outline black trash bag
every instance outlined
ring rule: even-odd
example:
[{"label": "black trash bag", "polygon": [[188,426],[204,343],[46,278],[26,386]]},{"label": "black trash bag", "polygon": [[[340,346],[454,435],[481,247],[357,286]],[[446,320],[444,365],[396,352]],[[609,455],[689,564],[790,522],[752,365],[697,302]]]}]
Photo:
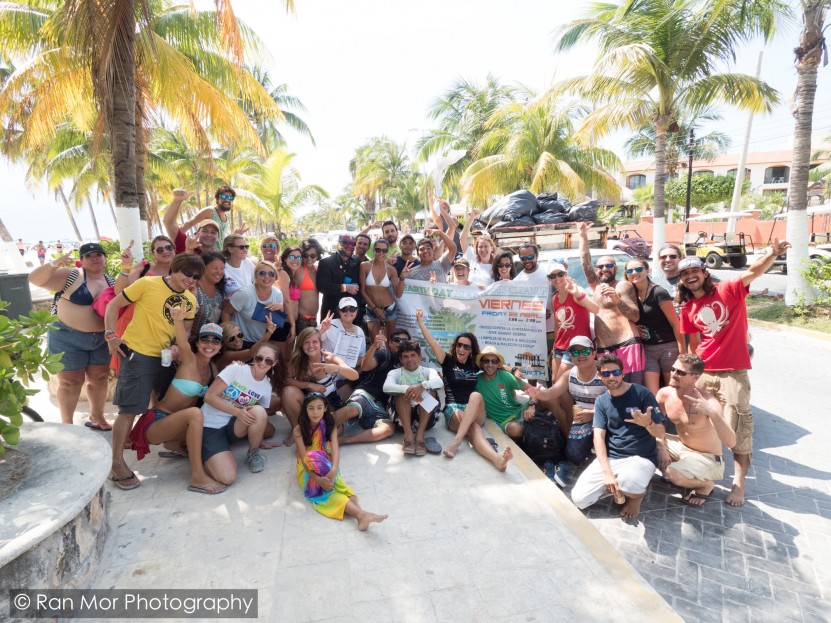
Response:
[{"label": "black trash bag", "polygon": [[588,201],[571,207],[568,214],[568,222],[589,221],[595,222],[598,217],[598,210],[599,206],[598,202],[594,200]]},{"label": "black trash bag", "polygon": [[500,221],[490,226],[489,230],[495,230],[503,228],[514,227],[532,226],[536,225],[533,216],[523,216],[512,221]]},{"label": "black trash bag", "polygon": [[539,213],[554,210],[560,213],[564,213],[567,211],[559,199],[557,193],[546,193],[537,195],[537,200],[540,207]]},{"label": "black trash bag", "polygon": [[533,215],[532,218],[536,224],[553,224],[568,222],[568,215],[563,213],[559,213],[553,210]]},{"label": "black trash bag", "polygon": [[560,197],[558,200],[560,204],[564,207],[565,211],[568,212],[572,206],[573,204],[568,199],[564,197]]},{"label": "black trash bag", "polygon": [[510,194],[506,198],[508,206],[504,213],[502,214],[501,219],[505,221],[514,221],[522,217],[531,216],[538,208],[537,199],[530,191],[524,190],[520,190]]}]

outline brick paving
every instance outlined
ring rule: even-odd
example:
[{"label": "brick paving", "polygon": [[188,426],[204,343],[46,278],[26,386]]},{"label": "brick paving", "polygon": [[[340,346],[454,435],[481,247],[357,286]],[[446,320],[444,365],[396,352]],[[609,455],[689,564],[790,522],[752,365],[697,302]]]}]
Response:
[{"label": "brick paving", "polygon": [[[747,503],[738,509],[722,503],[732,478],[732,461],[728,460],[725,480],[717,487],[712,498],[699,509],[681,504],[681,490],[655,477],[638,520],[622,521],[610,497],[586,510],[586,516],[686,621],[763,622],[831,622],[831,455],[828,451],[826,421],[831,411],[825,396],[831,362],[831,341],[814,340],[801,335],[751,327],[756,352],[751,380],[755,426],[752,468],[747,481]],[[566,495],[577,478],[572,472]]]}]

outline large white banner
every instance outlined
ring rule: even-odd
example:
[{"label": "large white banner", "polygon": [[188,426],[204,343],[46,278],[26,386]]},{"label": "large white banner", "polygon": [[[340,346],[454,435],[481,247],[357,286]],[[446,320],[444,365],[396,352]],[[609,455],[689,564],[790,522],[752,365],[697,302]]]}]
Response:
[{"label": "large white banner", "polygon": [[[483,291],[477,287],[406,280],[403,294],[398,304],[398,318],[396,326],[407,329],[415,339],[422,337],[415,318],[416,309],[423,310],[425,323],[436,340],[447,352],[454,337],[463,332],[470,332],[476,335],[481,348],[494,345],[510,366],[520,368],[527,379],[547,380],[548,373],[545,325],[547,286],[507,281],[496,282]],[[433,353],[427,348],[428,356],[433,357]]]}]

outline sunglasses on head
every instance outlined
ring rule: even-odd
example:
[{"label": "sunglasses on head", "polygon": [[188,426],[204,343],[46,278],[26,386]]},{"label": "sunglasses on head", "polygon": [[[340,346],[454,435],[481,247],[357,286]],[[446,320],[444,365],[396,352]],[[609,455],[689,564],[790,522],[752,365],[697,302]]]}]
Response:
[{"label": "sunglasses on head", "polygon": [[564,272],[553,272],[548,275],[548,278],[551,279],[564,277],[567,274]]},{"label": "sunglasses on head", "polygon": [[293,261],[300,261],[302,258],[302,256],[293,254],[289,254],[287,257],[288,260]]},{"label": "sunglasses on head", "polygon": [[174,246],[170,244],[166,244],[168,245],[163,245],[158,247],[153,251],[156,253],[160,253],[174,250]]},{"label": "sunglasses on head", "polygon": [[595,268],[599,270],[602,269],[614,269],[616,265],[613,263],[607,263],[603,264],[597,264]]},{"label": "sunglasses on head", "polygon": [[262,270],[257,272],[257,275],[263,277],[267,277],[272,278],[276,277],[276,273],[273,271],[271,271]]},{"label": "sunglasses on head", "polygon": [[242,340],[244,336],[242,332],[241,332],[234,335],[229,335],[227,339],[229,342],[233,342],[237,340]]},{"label": "sunglasses on head", "polygon": [[519,260],[523,262],[528,261],[534,260],[536,256],[534,254],[530,254],[530,255],[523,256],[519,255]]},{"label": "sunglasses on head", "polygon": [[232,195],[220,194],[219,197],[220,200],[234,201],[236,196]]},{"label": "sunglasses on head", "polygon": [[662,260],[678,259],[680,255],[674,254],[666,254],[668,255],[663,255],[659,256],[659,259]]},{"label": "sunglasses on head", "polygon": [[483,365],[493,364],[497,364],[498,365],[500,360],[497,358],[482,358],[482,360],[481,361]]},{"label": "sunglasses on head", "polygon": [[634,274],[635,273],[639,274],[643,272],[644,268],[642,267],[637,267],[633,268],[625,269],[625,273],[628,275]]},{"label": "sunglasses on head", "polygon": [[263,249],[276,249],[277,247],[278,246],[274,243],[265,243],[261,245],[262,250]]},{"label": "sunglasses on head", "polygon": [[569,352],[573,357],[588,356],[592,354],[593,350],[592,348],[584,348],[582,349],[578,348],[570,349]]},{"label": "sunglasses on head", "polygon": [[470,344],[465,343],[457,342],[456,347],[457,349],[466,350],[472,350],[472,345]]},{"label": "sunglasses on head", "polygon": [[613,370],[604,370],[599,372],[600,376],[604,378],[608,378],[612,376],[616,377],[620,377],[622,374],[622,370],[618,369]]},{"label": "sunglasses on head", "polygon": [[251,245],[245,244],[241,244],[243,245],[228,245],[230,246],[238,248],[242,250],[248,250],[250,246]]},{"label": "sunglasses on head", "polygon": [[221,339],[217,337],[210,335],[199,336],[199,341],[205,343],[217,344],[221,343]]},{"label": "sunglasses on head", "polygon": [[308,253],[301,256],[305,259],[317,259],[317,257],[318,257],[316,253]]},{"label": "sunglasses on head", "polygon": [[258,363],[264,363],[269,366],[273,366],[275,362],[274,358],[267,357],[260,355],[254,355],[254,361]]},{"label": "sunglasses on head", "polygon": [[194,280],[198,280],[201,278],[201,274],[197,273],[190,273],[182,272],[183,276],[190,279]]},{"label": "sunglasses on head", "polygon": [[672,374],[673,373],[681,377],[684,377],[693,373],[675,368],[673,365],[670,370]]},{"label": "sunglasses on head", "polygon": [[353,313],[357,311],[357,307],[355,306],[346,306],[341,308],[340,308],[342,312]]}]

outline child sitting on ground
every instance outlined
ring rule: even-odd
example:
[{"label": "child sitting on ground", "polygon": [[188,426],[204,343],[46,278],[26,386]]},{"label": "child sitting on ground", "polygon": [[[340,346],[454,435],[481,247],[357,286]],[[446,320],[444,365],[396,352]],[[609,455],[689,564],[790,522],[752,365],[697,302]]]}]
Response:
[{"label": "child sitting on ground", "polygon": [[353,490],[344,483],[339,473],[339,444],[334,420],[325,397],[322,393],[312,392],[304,400],[300,411],[298,425],[294,427],[293,433],[297,454],[297,476],[298,482],[305,496],[313,505],[317,511],[325,516],[342,520],[345,513],[356,518],[358,530],[366,531],[370,523],[383,521],[389,516],[370,513],[361,508]]}]

